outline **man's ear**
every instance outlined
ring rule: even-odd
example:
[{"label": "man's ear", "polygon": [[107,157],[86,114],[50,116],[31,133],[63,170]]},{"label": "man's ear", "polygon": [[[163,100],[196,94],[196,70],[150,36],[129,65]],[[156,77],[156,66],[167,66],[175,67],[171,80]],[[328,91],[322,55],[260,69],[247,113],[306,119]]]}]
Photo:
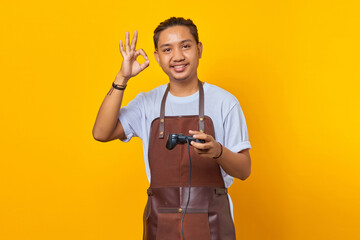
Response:
[{"label": "man's ear", "polygon": [[203,47],[202,42],[199,42],[197,45],[199,58],[203,57],[202,56]]},{"label": "man's ear", "polygon": [[154,56],[156,60],[158,63],[159,64],[160,64],[159,61],[159,57],[158,52],[156,49],[154,52]]}]

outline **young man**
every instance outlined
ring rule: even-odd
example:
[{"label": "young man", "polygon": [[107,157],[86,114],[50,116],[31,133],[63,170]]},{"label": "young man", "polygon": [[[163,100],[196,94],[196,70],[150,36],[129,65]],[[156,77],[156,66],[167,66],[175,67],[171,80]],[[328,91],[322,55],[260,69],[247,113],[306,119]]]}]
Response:
[{"label": "young man", "polygon": [[[101,106],[93,130],[93,135],[96,140],[105,142],[117,139],[127,142],[135,135],[143,140],[143,147],[146,170],[151,187],[147,190],[149,198],[144,214],[144,239],[212,239],[220,240],[235,239],[235,232],[232,215],[232,205],[227,192],[235,177],[244,180],[250,175],[251,163],[249,152],[250,146],[245,119],[239,103],[235,97],[226,91],[213,85],[199,81],[196,71],[204,48],[198,38],[197,28],[192,21],[173,17],[161,23],[154,31],[155,57],[158,63],[169,78],[169,84],[160,86],[146,93],[141,93],[126,106],[121,108],[123,94],[128,81],[149,66],[149,59],[142,49],[136,50],[137,32],[135,32],[131,44],[127,31],[124,45],[120,40],[120,51],[123,58],[121,68]],[[174,133],[178,134],[182,133],[204,142],[190,141],[191,148],[186,144],[178,144],[172,150],[166,149],[167,136]],[[136,59],[141,55],[146,61],[140,65]]]}]

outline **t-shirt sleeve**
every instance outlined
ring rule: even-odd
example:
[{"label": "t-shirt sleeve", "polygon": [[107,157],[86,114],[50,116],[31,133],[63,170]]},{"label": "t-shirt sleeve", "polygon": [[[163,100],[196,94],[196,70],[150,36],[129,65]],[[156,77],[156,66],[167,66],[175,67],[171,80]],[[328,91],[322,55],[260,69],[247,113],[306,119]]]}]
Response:
[{"label": "t-shirt sleeve", "polygon": [[234,152],[239,152],[245,149],[250,149],[251,147],[249,140],[248,132],[245,117],[238,101],[231,109],[228,114],[225,118],[224,123],[224,132],[225,130],[224,139],[224,145],[230,150]]},{"label": "t-shirt sleeve", "polygon": [[130,101],[127,106],[121,107],[120,112],[118,117],[123,127],[126,137],[127,138],[121,141],[125,142],[129,142],[132,137],[140,137],[142,140],[142,128],[143,124],[142,121],[144,118],[144,112],[142,109],[142,95],[140,94],[136,96],[136,98]]}]

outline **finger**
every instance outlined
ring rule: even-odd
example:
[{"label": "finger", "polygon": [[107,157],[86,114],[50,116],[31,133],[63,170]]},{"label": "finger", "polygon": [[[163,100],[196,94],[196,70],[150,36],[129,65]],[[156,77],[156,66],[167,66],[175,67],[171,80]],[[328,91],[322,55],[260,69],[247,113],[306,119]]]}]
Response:
[{"label": "finger", "polygon": [[129,33],[127,30],[125,38],[125,49],[128,54],[130,50],[129,41]]},{"label": "finger", "polygon": [[211,136],[204,133],[199,133],[192,136],[197,139],[205,140],[205,142],[209,142],[212,141],[212,137]]},{"label": "finger", "polygon": [[139,55],[143,56],[145,60],[149,60],[147,55],[143,49],[139,49],[135,52],[135,56],[138,57]]},{"label": "finger", "polygon": [[150,62],[150,61],[147,56],[144,50],[143,49],[139,49],[135,51],[135,58],[136,58],[141,55],[146,61],[142,64],[140,66],[141,70],[143,70],[149,66]]},{"label": "finger", "polygon": [[190,130],[189,129],[189,133],[193,135],[200,134],[201,132],[200,131]]},{"label": "finger", "polygon": [[121,51],[122,56],[126,55],[125,54],[124,48],[123,47],[123,43],[121,39],[119,42],[120,53]]},{"label": "finger", "polygon": [[137,42],[137,39],[138,33],[139,32],[135,31],[132,39],[131,46],[131,50],[135,50]]},{"label": "finger", "polygon": [[189,133],[192,134],[194,138],[198,139],[202,139],[208,141],[212,140],[210,139],[212,138],[208,138],[212,136],[206,134],[202,132],[197,131],[189,130]]},{"label": "finger", "polygon": [[149,66],[150,62],[150,60],[146,60],[145,62],[140,65],[141,70],[143,70]]},{"label": "finger", "polygon": [[202,150],[209,150],[211,148],[211,144],[209,143],[198,143],[194,141],[191,141],[191,145],[197,149]]},{"label": "finger", "polygon": [[206,140],[207,142],[208,138],[208,135],[201,133],[199,134],[193,135],[194,138],[199,139]]}]

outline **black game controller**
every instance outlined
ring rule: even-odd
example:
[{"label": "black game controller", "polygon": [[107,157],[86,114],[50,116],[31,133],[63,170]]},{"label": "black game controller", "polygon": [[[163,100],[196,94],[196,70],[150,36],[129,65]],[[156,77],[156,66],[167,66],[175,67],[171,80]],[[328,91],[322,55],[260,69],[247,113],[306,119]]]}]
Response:
[{"label": "black game controller", "polygon": [[178,144],[182,144],[187,143],[188,140],[190,144],[191,140],[192,141],[199,143],[205,143],[205,140],[197,139],[193,138],[191,134],[191,136],[187,136],[183,134],[181,134],[171,133],[173,134],[169,134],[167,139],[166,146],[167,149],[171,150]]}]

